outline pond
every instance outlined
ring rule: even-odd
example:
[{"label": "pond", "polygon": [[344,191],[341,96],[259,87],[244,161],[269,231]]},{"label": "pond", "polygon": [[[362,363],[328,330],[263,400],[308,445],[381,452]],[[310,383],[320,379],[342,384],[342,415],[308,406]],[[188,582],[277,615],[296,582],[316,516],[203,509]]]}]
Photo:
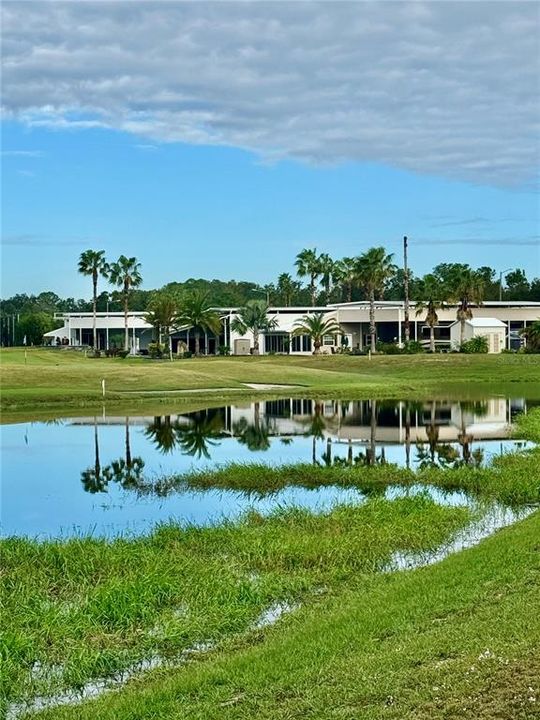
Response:
[{"label": "pond", "polygon": [[416,468],[432,465],[449,468],[465,464],[479,465],[489,463],[492,456],[524,447],[526,443],[510,438],[510,424],[516,413],[525,412],[535,403],[524,398],[495,397],[476,401],[407,401],[280,399],[209,408],[193,412],[178,412],[158,417],[138,415],[120,416],[104,411],[96,417],[74,417],[48,422],[31,422],[1,426],[2,484],[2,532],[3,536],[62,537],[85,534],[112,537],[122,533],[141,534],[162,520],[207,524],[234,517],[250,508],[265,514],[277,506],[294,505],[321,510],[340,502],[361,502],[361,491],[328,486],[312,490],[293,486],[261,499],[230,491],[180,491],[164,496],[137,492],[138,482],[231,463],[264,463],[274,466],[297,463],[365,465],[387,463]]}]

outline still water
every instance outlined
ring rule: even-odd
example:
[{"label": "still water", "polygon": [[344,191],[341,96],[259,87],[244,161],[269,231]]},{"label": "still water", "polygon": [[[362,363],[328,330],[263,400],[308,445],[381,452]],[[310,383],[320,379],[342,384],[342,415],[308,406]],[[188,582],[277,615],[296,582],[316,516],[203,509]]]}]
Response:
[{"label": "still water", "polygon": [[253,509],[265,513],[278,506],[296,505],[321,510],[340,502],[361,502],[361,491],[328,486],[315,490],[288,488],[269,496],[255,498],[235,491],[178,491],[164,496],[139,490],[164,476],[226,465],[231,462],[269,464],[312,463],[320,465],[363,465],[390,463],[416,468],[433,465],[450,468],[465,464],[479,465],[489,463],[494,455],[524,447],[524,443],[509,437],[509,426],[516,413],[525,412],[533,403],[523,398],[496,398],[472,402],[444,401],[421,402],[401,401],[363,401],[287,399],[255,402],[160,416],[117,416],[104,411],[98,416],[1,426],[2,486],[1,520],[3,536],[58,537],[86,534],[109,536],[144,533],[157,522],[171,520],[207,524]]}]

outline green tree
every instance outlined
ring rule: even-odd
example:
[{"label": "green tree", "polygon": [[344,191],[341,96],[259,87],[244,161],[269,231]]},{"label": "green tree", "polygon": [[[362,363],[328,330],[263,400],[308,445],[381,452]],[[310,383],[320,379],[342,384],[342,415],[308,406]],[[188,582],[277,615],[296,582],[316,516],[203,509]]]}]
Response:
[{"label": "green tree", "polygon": [[341,333],[341,329],[339,325],[333,317],[325,318],[324,312],[318,312],[313,314],[302,316],[294,325],[293,335],[307,335],[312,339],[313,345],[313,355],[318,355],[325,335],[335,335]]},{"label": "green tree", "polygon": [[99,276],[108,277],[109,267],[105,257],[105,251],[102,250],[96,251],[90,249],[81,253],[78,263],[78,272],[83,275],[92,277],[92,286],[93,290],[92,299],[93,325],[93,348],[97,351],[96,311],[97,299],[97,289]]},{"label": "green tree", "polygon": [[36,345],[42,343],[44,334],[50,330],[54,329],[55,323],[51,315],[44,312],[32,312],[20,317],[17,327],[17,334],[20,341],[26,340],[26,345]]},{"label": "green tree", "polygon": [[435,353],[435,334],[434,330],[439,321],[437,311],[445,307],[445,303],[441,298],[440,293],[442,292],[440,284],[435,276],[431,274],[427,274],[423,279],[422,286],[422,299],[416,302],[416,316],[426,313],[424,323],[430,328],[430,352]]},{"label": "green tree", "polygon": [[277,318],[268,318],[268,306],[265,300],[251,300],[238,310],[237,314],[231,322],[231,329],[236,332],[242,335],[249,331],[253,332],[253,355],[259,354],[259,337],[261,332],[267,332],[273,329],[277,326]]},{"label": "green tree", "polygon": [[188,294],[183,300],[175,323],[178,328],[185,326],[193,330],[195,343],[195,355],[200,356],[200,339],[201,333],[211,332],[218,337],[221,329],[221,321],[218,313],[209,305],[209,296],[207,292],[195,291]]},{"label": "green tree", "polygon": [[148,308],[145,319],[155,330],[157,342],[161,345],[161,340],[162,332],[165,336],[165,340],[168,350],[170,359],[172,360],[172,345],[170,339],[171,328],[175,325],[179,307],[179,300],[175,295],[170,292],[164,291],[158,291],[153,293],[148,304]]},{"label": "green tree", "polygon": [[124,350],[129,351],[129,345],[128,315],[130,294],[133,289],[139,287],[142,283],[141,266],[136,257],[128,257],[121,255],[116,262],[111,264],[109,268],[109,276],[110,282],[120,288],[122,298],[124,314],[125,337]]},{"label": "green tree", "polygon": [[333,278],[335,271],[335,263],[328,253],[323,253],[318,257],[317,261],[319,273],[321,277],[321,283],[326,295],[326,299],[328,299],[330,294]]},{"label": "green tree", "polygon": [[520,333],[526,340],[527,344],[527,350],[534,352],[540,352],[540,319],[531,323],[521,330]]},{"label": "green tree", "polygon": [[506,289],[504,293],[505,298],[509,300],[525,300],[529,298],[530,292],[530,285],[525,274],[524,270],[516,269],[506,275],[505,278]]},{"label": "green tree", "polygon": [[290,307],[296,294],[300,291],[300,284],[292,278],[289,273],[281,273],[278,278],[276,290],[280,303],[283,303],[285,306]]},{"label": "green tree", "polygon": [[352,296],[353,288],[356,278],[356,266],[357,258],[345,257],[334,264],[333,281],[341,287],[342,291],[342,295],[348,303],[352,301]]},{"label": "green tree", "polygon": [[465,337],[465,325],[466,321],[472,319],[473,315],[472,307],[475,305],[481,305],[483,300],[484,282],[481,275],[467,266],[465,269],[456,271],[455,275],[451,278],[450,287],[450,299],[457,304],[456,318],[460,323],[460,345],[463,345]]},{"label": "green tree", "polygon": [[311,301],[311,305],[315,307],[316,301],[316,287],[317,279],[320,274],[320,266],[316,248],[314,249],[303,249],[296,257],[295,265],[297,269],[298,276],[302,278],[306,277],[309,278],[309,286]]},{"label": "green tree", "polygon": [[396,266],[392,263],[393,258],[393,254],[386,254],[385,247],[372,247],[358,258],[357,265],[357,277],[359,284],[364,290],[369,300],[370,306],[369,318],[371,343],[371,351],[375,353],[377,337],[375,321],[375,301],[376,297],[381,297],[384,293],[386,285],[396,272]]}]

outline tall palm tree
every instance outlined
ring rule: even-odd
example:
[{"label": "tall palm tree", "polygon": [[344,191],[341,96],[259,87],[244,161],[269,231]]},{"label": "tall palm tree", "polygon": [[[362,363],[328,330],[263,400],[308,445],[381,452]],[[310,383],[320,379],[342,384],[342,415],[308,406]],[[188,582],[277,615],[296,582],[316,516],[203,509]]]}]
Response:
[{"label": "tall palm tree", "polygon": [[439,298],[442,289],[435,276],[431,274],[427,274],[424,278],[423,283],[423,300],[417,301],[415,314],[418,316],[425,312],[426,316],[424,322],[430,329],[430,352],[435,353],[435,327],[438,323],[438,316],[437,311],[445,307],[445,302]]},{"label": "tall palm tree", "polygon": [[197,290],[188,295],[183,301],[175,322],[177,327],[186,326],[193,329],[195,344],[195,355],[200,356],[200,339],[201,333],[211,332],[218,337],[221,330],[221,320],[218,313],[209,305],[209,293]]},{"label": "tall palm tree", "polygon": [[171,422],[171,415],[165,416],[155,416],[153,422],[144,429],[144,435],[153,442],[163,454],[171,453],[175,448],[177,443],[177,431],[178,425],[177,421]]},{"label": "tall palm tree", "polygon": [[158,344],[161,344],[161,334],[164,333],[169,353],[170,360],[172,360],[172,345],[170,339],[170,335],[171,327],[174,326],[178,312],[179,302],[178,298],[172,293],[165,291],[158,291],[152,295],[148,305],[148,311],[145,316],[145,320],[155,329],[157,337]]},{"label": "tall palm tree", "polygon": [[289,273],[281,273],[278,278],[276,290],[280,299],[279,301],[289,308],[292,304],[293,298],[300,288],[300,284],[296,281],[295,282]]},{"label": "tall palm tree", "polygon": [[102,475],[99,450],[99,442],[97,422],[97,419],[94,415],[94,466],[88,468],[81,473],[81,479],[85,491],[90,493],[105,492],[108,484],[107,479]]},{"label": "tall palm tree", "polygon": [[220,444],[218,441],[223,435],[224,424],[222,415],[218,413],[211,413],[202,412],[193,414],[191,422],[188,426],[177,425],[176,434],[178,443],[181,448],[183,453],[199,459],[203,457],[210,459],[210,455],[209,448]]},{"label": "tall palm tree", "polygon": [[124,313],[125,339],[124,348],[127,352],[129,349],[129,340],[128,315],[130,291],[134,288],[139,287],[142,283],[141,266],[136,257],[128,257],[121,255],[116,262],[110,265],[109,274],[110,283],[120,288],[120,293],[122,298]]},{"label": "tall palm tree", "polygon": [[314,249],[303,249],[296,257],[295,265],[297,269],[297,273],[300,278],[307,277],[309,278],[309,287],[311,298],[311,303],[314,307],[316,303],[316,283],[320,273],[320,266],[316,248]]},{"label": "tall palm tree", "polygon": [[330,292],[335,271],[335,261],[326,253],[322,253],[317,260],[319,272],[321,277],[321,283],[326,294],[326,298],[328,299]]},{"label": "tall palm tree", "polygon": [[99,276],[107,277],[109,269],[105,256],[105,251],[101,250],[100,251],[88,250],[81,253],[78,263],[78,272],[83,275],[92,277],[93,295],[92,308],[93,306],[93,348],[97,350],[96,310],[97,300],[97,289]]},{"label": "tall palm tree", "polygon": [[460,324],[460,345],[463,345],[465,337],[465,323],[473,317],[472,305],[481,305],[483,300],[484,288],[484,279],[481,274],[467,267],[459,272],[453,280],[451,293],[453,301],[457,303],[457,308],[456,317]]},{"label": "tall palm tree", "polygon": [[347,303],[352,301],[352,292],[355,280],[356,280],[356,267],[357,259],[355,258],[345,257],[335,263],[334,270],[334,282],[338,284],[342,287],[342,294],[346,299]]},{"label": "tall palm tree", "polygon": [[373,247],[361,255],[357,260],[357,280],[366,293],[368,297],[370,305],[369,322],[370,326],[371,350],[374,354],[376,350],[376,340],[377,334],[375,320],[375,297],[383,295],[387,282],[391,279],[396,272],[396,266],[392,263],[393,258],[393,254],[386,254],[385,247]]},{"label": "tall palm tree", "polygon": [[253,332],[253,355],[259,354],[259,337],[261,332],[267,332],[277,327],[278,322],[276,317],[268,318],[268,304],[263,300],[250,300],[243,307],[239,309],[230,326],[233,331],[243,335],[248,331]]},{"label": "tall palm tree", "polygon": [[313,345],[313,355],[318,355],[325,335],[335,335],[341,333],[341,327],[333,317],[325,318],[324,312],[318,312],[310,315],[306,315],[301,318],[294,324],[293,335],[307,335],[312,339]]}]

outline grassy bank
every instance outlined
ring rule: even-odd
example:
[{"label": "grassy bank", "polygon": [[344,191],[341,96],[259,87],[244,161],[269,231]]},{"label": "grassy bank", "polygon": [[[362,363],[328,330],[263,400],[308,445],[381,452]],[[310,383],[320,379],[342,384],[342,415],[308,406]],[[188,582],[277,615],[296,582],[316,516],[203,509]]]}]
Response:
[{"label": "grassy bank", "polygon": [[473,356],[453,355],[378,356],[373,358],[344,356],[300,357],[281,356],[204,358],[175,361],[152,361],[145,359],[91,359],[76,351],[28,349],[26,365],[22,349],[3,349],[0,353],[3,411],[12,415],[39,410],[58,413],[72,409],[102,407],[101,380],[106,379],[106,407],[133,407],[138,403],[156,407],[164,401],[181,405],[188,402],[251,397],[255,391],[245,383],[288,385],[292,387],[264,391],[264,395],[329,395],[346,397],[477,397],[483,394],[512,395],[517,389],[531,398],[540,398],[540,356],[528,355]]},{"label": "grassy bank", "polygon": [[40,713],[43,718],[92,720],[181,719],[221,720],[314,718],[418,720],[508,720],[528,720],[538,716],[540,664],[540,597],[539,512],[528,519],[501,532],[472,549],[449,557],[440,564],[404,573],[364,577],[360,588],[345,586],[340,591],[319,598],[250,640],[245,639],[175,671],[156,671],[130,683],[125,689],[79,707],[65,707]]},{"label": "grassy bank", "polygon": [[346,584],[362,587],[368,575],[382,568],[396,550],[419,551],[435,548],[471,517],[465,508],[442,508],[423,496],[389,501],[375,499],[361,506],[341,506],[322,516],[299,510],[280,511],[267,518],[252,513],[242,521],[203,529],[162,526],[147,538],[111,541],[86,539],[41,543],[24,539],[2,540],[0,563],[3,569],[2,606],[3,696],[12,700],[79,687],[92,678],[106,676],[153,655],[174,656],[197,643],[218,642],[247,630],[264,610],[279,602],[306,602],[315,591],[333,592]]}]

